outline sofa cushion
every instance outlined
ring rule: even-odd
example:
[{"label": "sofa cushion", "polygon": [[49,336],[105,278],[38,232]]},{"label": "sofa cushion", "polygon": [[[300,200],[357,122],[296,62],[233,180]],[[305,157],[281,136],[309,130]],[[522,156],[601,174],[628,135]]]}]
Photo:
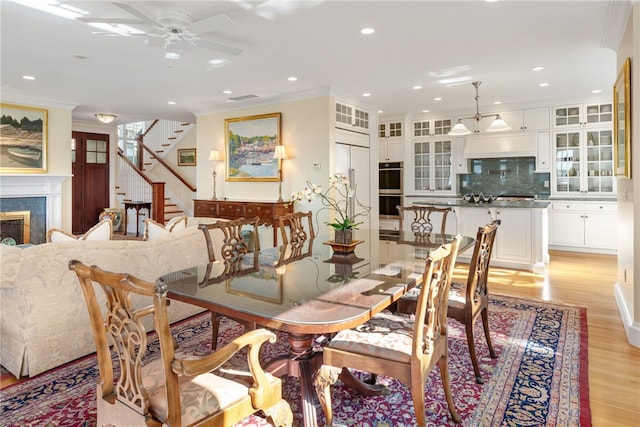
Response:
[{"label": "sofa cushion", "polygon": [[166,225],[163,225],[151,219],[145,219],[145,225],[144,240],[153,240],[171,233],[183,230],[187,227],[187,215],[175,217],[168,221]]},{"label": "sofa cushion", "polygon": [[47,242],[60,242],[65,241],[88,240],[97,240],[95,241],[111,240],[113,231],[112,221],[109,218],[101,221],[90,229],[83,235],[77,237],[74,235],[67,233],[62,230],[55,228],[48,230],[46,238]]}]

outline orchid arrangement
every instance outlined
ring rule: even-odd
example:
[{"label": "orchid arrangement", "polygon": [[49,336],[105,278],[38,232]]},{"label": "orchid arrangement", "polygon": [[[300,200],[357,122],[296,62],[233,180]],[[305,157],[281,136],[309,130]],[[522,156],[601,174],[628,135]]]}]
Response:
[{"label": "orchid arrangement", "polygon": [[[329,188],[325,191],[319,186],[307,181],[307,186],[302,191],[294,192],[291,196],[291,201],[306,201],[310,203],[316,198],[320,199],[325,208],[334,210],[336,214],[335,222],[326,223],[336,230],[343,230],[356,229],[361,222],[356,222],[357,217],[365,215],[369,212],[370,208],[361,204],[357,199],[355,192],[355,188],[351,187],[348,177],[341,173],[336,173],[329,178]],[[361,210],[357,213],[350,217],[349,215],[351,206]]]}]

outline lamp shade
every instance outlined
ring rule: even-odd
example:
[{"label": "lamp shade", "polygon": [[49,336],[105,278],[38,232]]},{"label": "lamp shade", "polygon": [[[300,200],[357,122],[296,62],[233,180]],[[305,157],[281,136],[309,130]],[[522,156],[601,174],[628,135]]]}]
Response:
[{"label": "lamp shade", "polygon": [[98,120],[103,123],[108,124],[112,122],[116,119],[117,116],[112,114],[102,113],[101,113],[94,114]]},{"label": "lamp shade", "polygon": [[455,136],[459,136],[471,134],[471,132],[459,119],[458,121],[450,131],[447,135]]},{"label": "lamp shade", "polygon": [[501,115],[497,115],[496,118],[486,130],[488,132],[497,132],[511,130],[511,127],[499,116]]},{"label": "lamp shade", "polygon": [[276,159],[280,160],[284,159],[288,159],[287,152],[286,154],[285,146],[281,145],[276,145],[273,158]]},{"label": "lamp shade", "polygon": [[208,160],[213,161],[217,161],[222,160],[221,156],[220,151],[216,150],[211,150],[209,154]]}]

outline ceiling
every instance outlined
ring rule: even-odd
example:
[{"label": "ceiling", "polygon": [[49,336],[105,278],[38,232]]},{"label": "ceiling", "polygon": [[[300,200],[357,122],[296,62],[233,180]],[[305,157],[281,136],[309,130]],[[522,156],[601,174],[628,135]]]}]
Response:
[{"label": "ceiling", "polygon": [[[71,6],[87,12],[81,20],[64,18],[11,1],[0,0],[2,101],[48,101],[73,107],[73,120],[95,120],[94,113],[114,113],[120,123],[158,118],[192,121],[198,114],[242,108],[318,93],[336,93],[385,114],[428,110],[435,115],[451,111],[475,112],[473,80],[483,81],[479,89],[480,111],[610,98],[616,72],[616,49],[625,24],[617,17],[627,1],[391,1],[270,0],[266,1],[128,1],[137,10],[155,19],[162,10],[178,10],[189,14],[194,22],[224,13],[231,21],[215,26],[214,31],[199,37],[241,49],[238,56],[183,42],[180,60],[165,60],[162,38],[147,46],[147,37],[92,34],[99,30],[85,22],[92,19],[128,23],[132,27],[147,32],[158,31],[123,7],[104,1],[60,1],[62,7]],[[366,37],[359,33],[362,27],[374,27],[375,33]],[[256,99],[234,101],[229,98],[256,95]],[[223,59],[224,63],[213,66],[209,61]],[[23,75],[35,76],[35,80],[23,80]],[[531,71],[537,65],[546,67],[541,71]],[[503,104],[497,108],[493,103],[499,99]]]}]

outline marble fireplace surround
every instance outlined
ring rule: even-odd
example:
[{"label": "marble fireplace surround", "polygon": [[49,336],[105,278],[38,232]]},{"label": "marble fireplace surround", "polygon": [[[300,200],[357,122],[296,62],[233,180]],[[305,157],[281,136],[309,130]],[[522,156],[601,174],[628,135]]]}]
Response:
[{"label": "marble fireplace surround", "polygon": [[47,175],[28,175],[0,175],[0,198],[42,197],[46,198],[46,229],[55,228],[62,228],[62,183],[71,176]]}]

